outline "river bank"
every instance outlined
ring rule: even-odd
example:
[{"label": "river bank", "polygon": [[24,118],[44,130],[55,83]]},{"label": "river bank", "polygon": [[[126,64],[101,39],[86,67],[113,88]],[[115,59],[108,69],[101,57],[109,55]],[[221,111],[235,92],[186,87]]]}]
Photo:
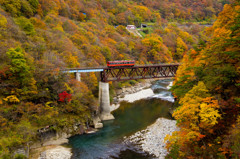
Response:
[{"label": "river bank", "polygon": [[62,145],[68,144],[68,139],[71,135],[70,134],[62,133],[60,137],[55,137],[57,136],[52,135],[52,137],[45,141],[41,143],[39,142],[37,142],[30,146],[30,157],[28,158],[35,159],[70,159],[72,155],[71,148],[69,148]]},{"label": "river bank", "polygon": [[46,146],[38,148],[32,150],[34,154],[33,154],[29,157],[32,159],[70,159],[72,155],[71,148],[64,147],[59,145],[49,145],[51,146]]},{"label": "river bank", "polygon": [[137,132],[129,137],[125,138],[124,142],[127,144],[129,144],[130,143],[135,145],[142,150],[149,153],[150,154],[155,156],[160,159],[164,159],[167,154],[167,149],[165,148],[166,144],[165,145],[164,139],[168,133],[170,136],[174,131],[178,130],[177,126],[176,125],[176,121],[163,118],[158,118],[155,123],[149,126],[145,129],[141,131]]}]

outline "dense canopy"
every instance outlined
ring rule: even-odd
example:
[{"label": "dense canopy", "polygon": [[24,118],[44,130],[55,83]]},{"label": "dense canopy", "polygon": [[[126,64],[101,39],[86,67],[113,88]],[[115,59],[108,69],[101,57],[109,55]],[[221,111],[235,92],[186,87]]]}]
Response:
[{"label": "dense canopy", "polygon": [[[98,111],[98,85],[99,75],[94,73],[81,74],[82,82],[76,81],[74,75],[62,73],[59,69],[80,67],[103,66],[110,60],[135,60],[137,64],[182,62],[173,90],[174,94],[179,100],[180,106],[174,114],[175,118],[181,122],[180,126],[185,130],[173,135],[187,135],[186,141],[176,141],[174,136],[170,139],[169,150],[173,151],[175,147],[179,147],[187,141],[188,145],[182,147],[183,155],[188,156],[189,147],[196,144],[201,152],[205,153],[199,140],[214,145],[215,141],[220,143],[217,148],[223,148],[213,152],[234,152],[239,147],[234,147],[231,151],[222,146],[225,134],[230,133],[233,139],[231,144],[235,145],[234,136],[230,125],[234,123],[239,126],[239,118],[237,123],[237,114],[231,119],[228,112],[238,112],[239,100],[239,3],[229,4],[231,0],[127,0],[8,0],[0,0],[0,145],[0,158],[10,158],[19,145],[25,145],[31,141],[38,140],[37,130],[50,125],[54,125],[54,131],[58,131],[78,123],[85,125],[92,122],[92,115]],[[111,96],[114,95],[114,88],[136,83],[132,81],[120,83],[110,83]],[[126,25],[134,25],[139,29],[132,31],[127,30]],[[219,13],[218,19],[211,28],[205,30],[206,26],[212,25]],[[220,138],[211,138],[216,133]],[[146,28],[141,28],[141,24],[145,24]],[[184,112],[190,107],[192,111]],[[193,124],[189,121],[184,119],[192,119]],[[228,126],[222,122],[227,120]],[[181,111],[186,113],[181,117]],[[227,127],[229,131],[222,131]],[[190,156],[199,154],[194,152]],[[191,113],[195,113],[193,117]]]}]

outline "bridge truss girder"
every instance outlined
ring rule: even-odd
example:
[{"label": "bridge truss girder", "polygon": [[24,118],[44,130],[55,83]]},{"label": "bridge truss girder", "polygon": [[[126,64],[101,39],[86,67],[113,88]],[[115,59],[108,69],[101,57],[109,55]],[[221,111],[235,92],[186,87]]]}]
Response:
[{"label": "bridge truss girder", "polygon": [[142,79],[160,78],[175,77],[175,75],[179,65],[177,64],[175,65],[169,65],[149,66],[144,66],[124,67],[114,67],[104,68],[104,69],[101,73],[100,71],[101,80],[102,82],[117,81],[131,80]]}]

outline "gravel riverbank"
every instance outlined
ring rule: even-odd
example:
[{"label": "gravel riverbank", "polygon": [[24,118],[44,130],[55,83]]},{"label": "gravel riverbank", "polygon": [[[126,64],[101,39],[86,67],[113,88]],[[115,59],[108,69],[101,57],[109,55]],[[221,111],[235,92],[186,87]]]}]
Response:
[{"label": "gravel riverbank", "polygon": [[124,141],[124,142],[128,144],[129,143],[135,144],[139,148],[146,152],[147,152],[155,156],[160,159],[164,159],[167,154],[167,151],[165,147],[166,145],[164,142],[164,138],[165,138],[167,134],[172,134],[172,132],[178,130],[177,126],[176,125],[176,121],[163,118],[159,118],[155,123],[147,127],[147,129],[137,132],[129,137],[125,138]]},{"label": "gravel riverbank", "polygon": [[70,159],[72,155],[71,150],[72,149],[61,146],[56,146],[58,147],[51,148],[41,153],[39,158],[37,159]]}]

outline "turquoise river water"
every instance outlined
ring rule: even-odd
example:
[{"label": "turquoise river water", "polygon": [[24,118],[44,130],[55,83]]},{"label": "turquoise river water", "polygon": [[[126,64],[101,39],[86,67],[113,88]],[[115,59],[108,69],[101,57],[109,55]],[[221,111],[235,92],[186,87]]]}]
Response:
[{"label": "turquoise river water", "polygon": [[123,138],[133,134],[136,132],[144,129],[148,126],[155,122],[156,118],[162,117],[170,119],[171,118],[168,112],[169,107],[173,104],[173,97],[168,89],[171,82],[170,80],[160,80],[154,83],[151,88],[152,88],[154,92],[154,96],[149,98],[136,101],[133,103],[121,102],[119,109],[113,112],[115,120],[107,121],[103,122],[104,127],[97,132],[92,134],[77,135],[70,138],[69,141],[73,151],[73,159],[151,159],[155,157],[143,152],[134,145],[126,144],[123,142]]}]

